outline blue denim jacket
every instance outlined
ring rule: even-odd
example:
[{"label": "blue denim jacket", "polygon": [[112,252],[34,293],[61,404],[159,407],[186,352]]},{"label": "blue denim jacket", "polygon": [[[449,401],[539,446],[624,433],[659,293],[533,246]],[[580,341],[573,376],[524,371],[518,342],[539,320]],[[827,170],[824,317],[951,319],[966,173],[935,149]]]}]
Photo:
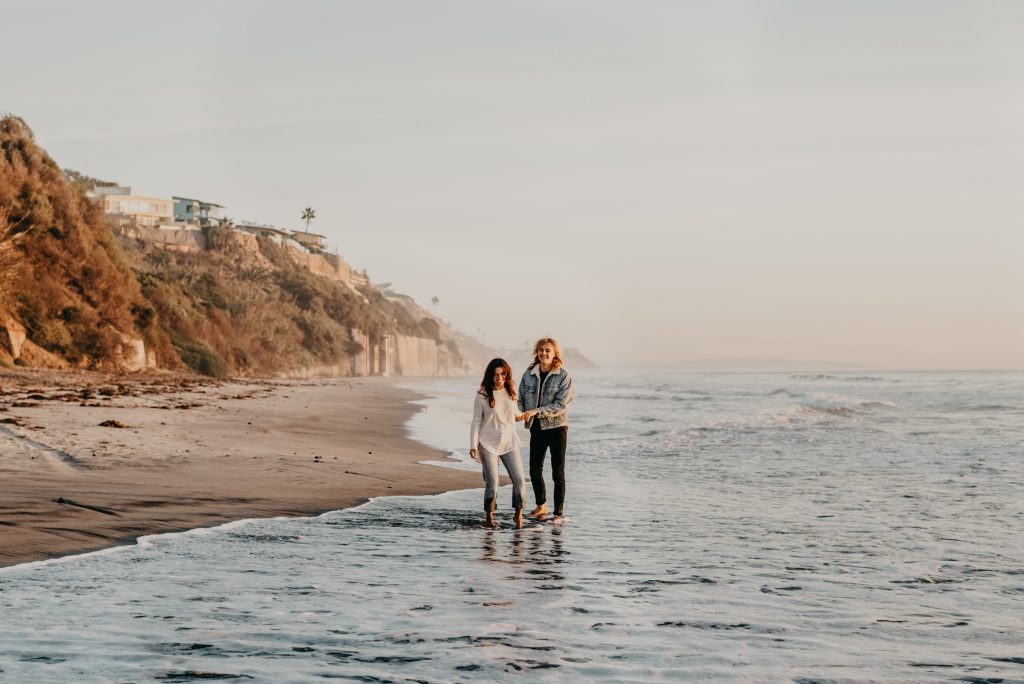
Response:
[{"label": "blue denim jacket", "polygon": [[541,429],[551,429],[568,425],[568,406],[573,399],[572,378],[564,368],[553,369],[546,378],[541,388],[540,383],[540,368],[538,364],[523,374],[518,390],[518,407],[521,412],[532,409],[537,409],[537,415],[525,424],[528,430],[534,420],[539,420]]}]

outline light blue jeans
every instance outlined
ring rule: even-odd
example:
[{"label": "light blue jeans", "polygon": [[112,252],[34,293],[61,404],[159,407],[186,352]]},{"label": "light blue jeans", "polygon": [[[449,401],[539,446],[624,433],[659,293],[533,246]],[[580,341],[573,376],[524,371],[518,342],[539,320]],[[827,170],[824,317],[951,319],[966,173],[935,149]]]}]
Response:
[{"label": "light blue jeans", "polygon": [[513,490],[513,508],[518,509],[523,507],[522,493],[525,488],[525,479],[519,451],[518,449],[499,455],[490,453],[478,444],[478,452],[482,465],[483,478],[485,483],[485,493],[484,508],[485,512],[493,512],[496,506],[496,497],[499,481],[498,459],[502,462],[512,482]]}]

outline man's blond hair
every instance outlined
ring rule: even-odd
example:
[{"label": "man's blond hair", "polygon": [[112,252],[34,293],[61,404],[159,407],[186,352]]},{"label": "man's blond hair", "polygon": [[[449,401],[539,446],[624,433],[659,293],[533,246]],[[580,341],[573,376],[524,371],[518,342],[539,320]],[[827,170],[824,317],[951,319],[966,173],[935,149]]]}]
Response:
[{"label": "man's blond hair", "polygon": [[533,347],[533,353],[534,357],[532,362],[529,366],[529,370],[540,363],[537,353],[540,348],[545,345],[551,345],[554,351],[554,358],[552,364],[552,369],[559,369],[563,364],[562,353],[560,347],[555,339],[549,337],[545,337],[538,340]]}]

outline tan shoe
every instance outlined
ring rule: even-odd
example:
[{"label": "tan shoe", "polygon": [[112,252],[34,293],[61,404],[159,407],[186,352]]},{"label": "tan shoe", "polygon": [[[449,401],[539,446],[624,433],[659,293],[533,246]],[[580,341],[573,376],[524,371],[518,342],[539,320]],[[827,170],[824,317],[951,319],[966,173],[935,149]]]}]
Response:
[{"label": "tan shoe", "polygon": [[523,525],[523,509],[518,507],[515,511],[513,518],[514,527],[517,529],[522,529]]},{"label": "tan shoe", "polygon": [[547,516],[548,511],[546,503],[537,506],[529,515],[530,517],[537,518],[543,518]]}]

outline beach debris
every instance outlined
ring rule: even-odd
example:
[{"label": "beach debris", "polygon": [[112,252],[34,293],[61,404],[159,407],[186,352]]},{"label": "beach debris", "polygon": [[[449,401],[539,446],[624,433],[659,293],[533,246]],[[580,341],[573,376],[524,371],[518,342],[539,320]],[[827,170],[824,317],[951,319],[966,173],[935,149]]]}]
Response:
[{"label": "beach debris", "polygon": [[216,672],[198,671],[187,670],[178,672],[169,672],[153,677],[158,680],[183,681],[210,680],[239,679],[253,679],[252,676],[245,674],[235,674]]},{"label": "beach debris", "polygon": [[21,419],[17,417],[10,417],[6,418],[0,419],[0,424],[10,424],[21,425]]},{"label": "beach debris", "polygon": [[119,513],[111,509],[99,506],[81,503],[59,496],[55,503],[73,506],[98,512],[107,515],[119,517]]},{"label": "beach debris", "polygon": [[103,427],[126,428],[126,425],[117,420],[113,419],[109,419],[99,423],[99,426]]}]

